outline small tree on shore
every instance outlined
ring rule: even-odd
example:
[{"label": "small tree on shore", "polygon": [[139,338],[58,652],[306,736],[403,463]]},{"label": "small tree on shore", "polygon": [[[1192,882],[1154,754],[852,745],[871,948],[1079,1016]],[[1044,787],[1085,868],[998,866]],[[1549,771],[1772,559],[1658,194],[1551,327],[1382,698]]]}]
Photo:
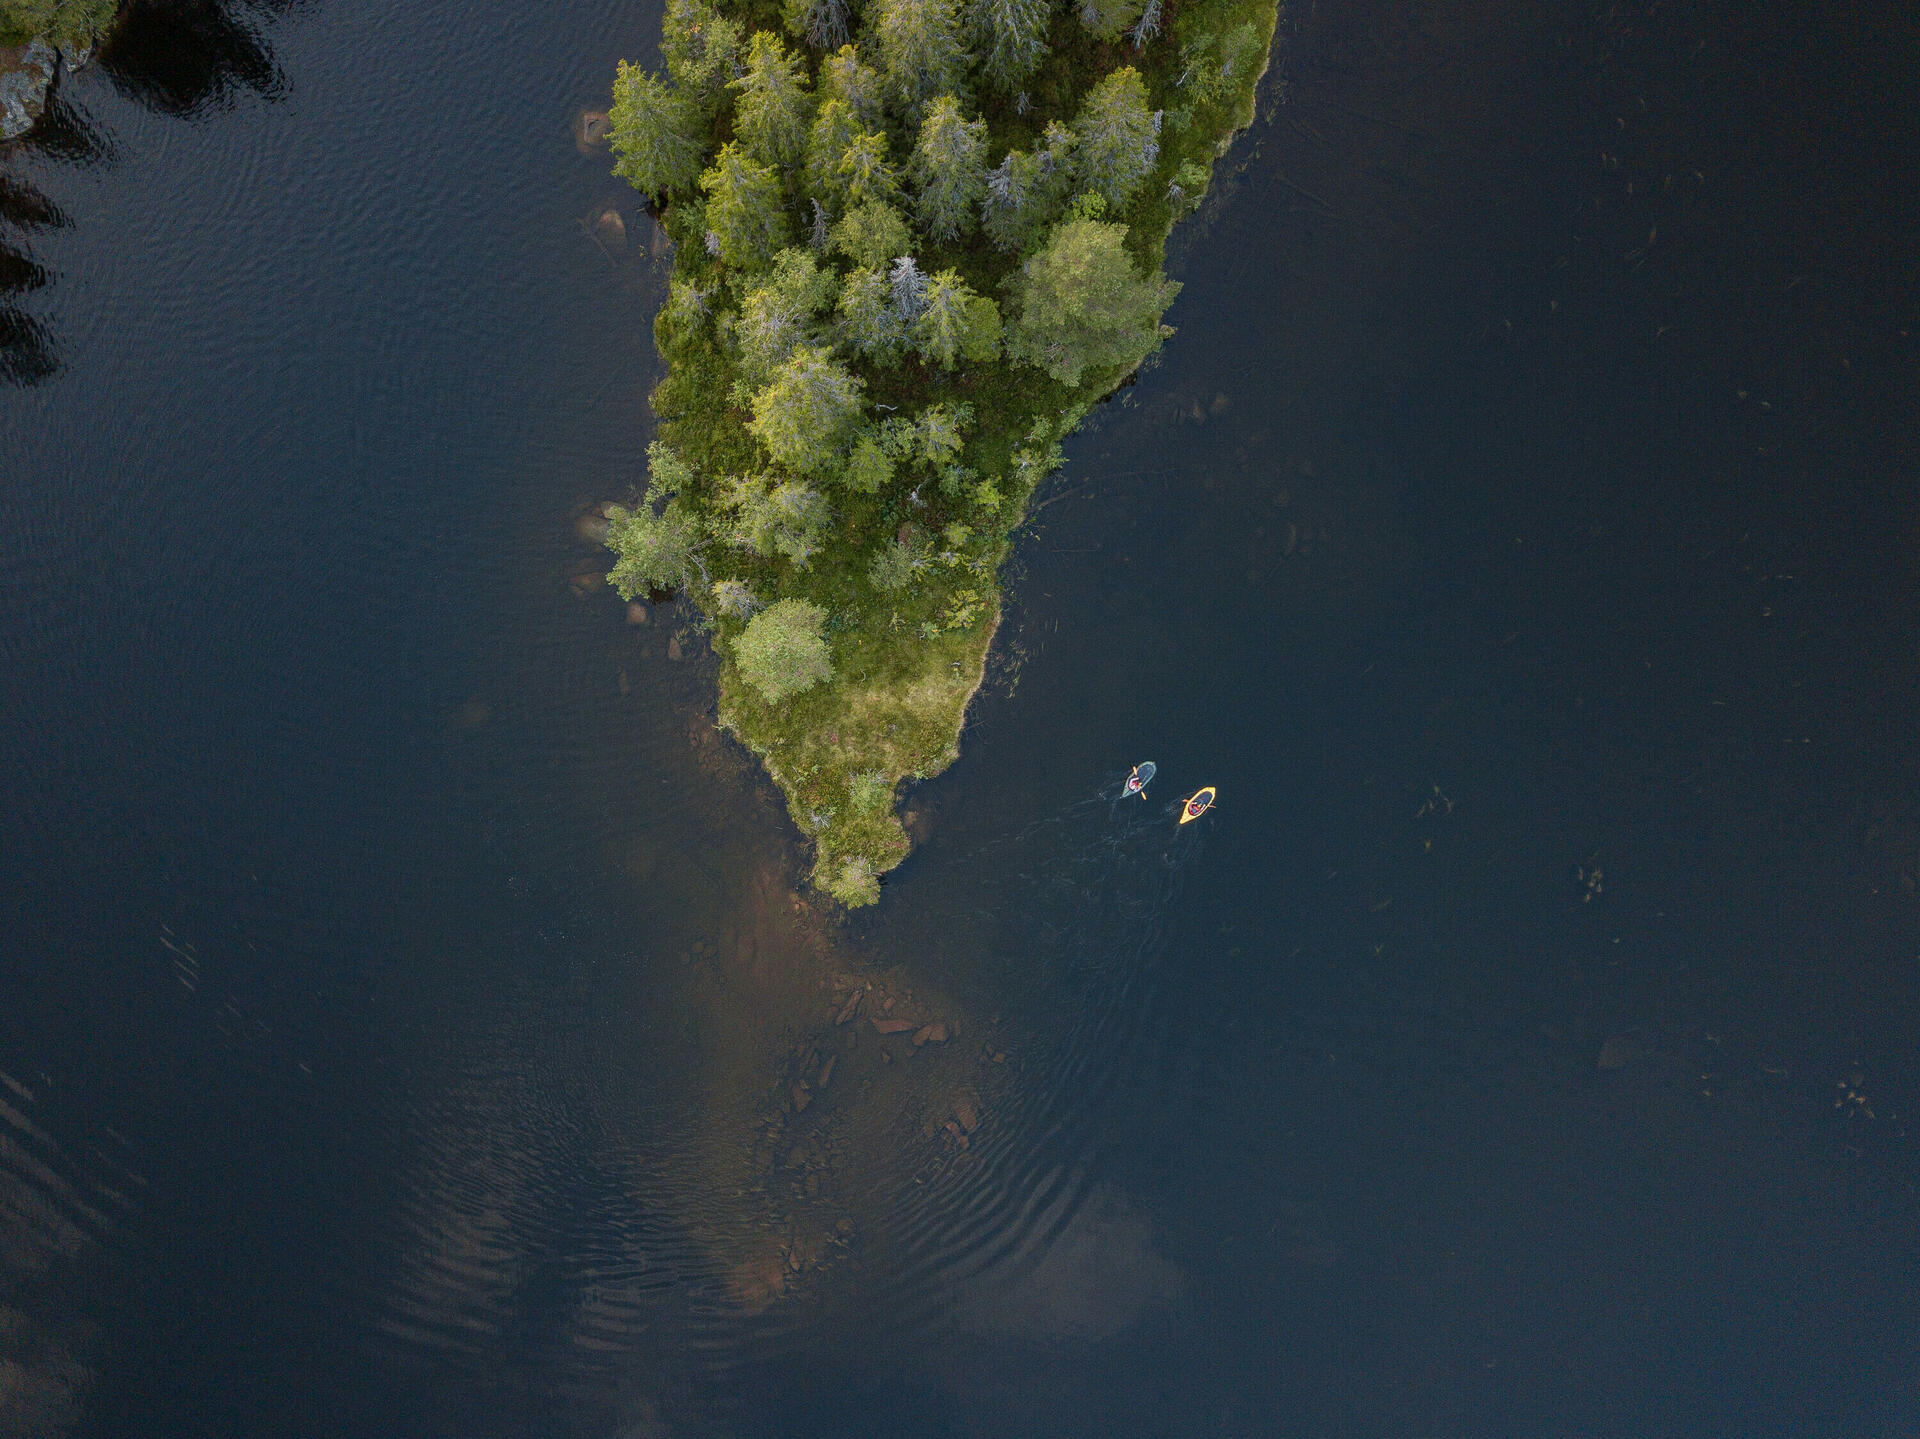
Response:
[{"label": "small tree on shore", "polygon": [[1009,357],[1043,369],[1062,384],[1077,385],[1085,370],[1137,364],[1161,341],[1160,316],[1181,287],[1161,276],[1142,277],[1125,248],[1126,226],[1079,218],[1060,225],[1043,249],[1027,260],[1012,282],[1017,315],[1005,342]]},{"label": "small tree on shore", "polygon": [[806,346],[797,349],[775,373],[769,384],[753,397],[749,429],[779,465],[802,475],[833,469],[859,424],[864,404],[863,383],[823,348]]},{"label": "small tree on shore", "polygon": [[965,121],[955,98],[944,94],[929,105],[920,129],[910,169],[917,191],[914,210],[923,230],[938,242],[952,243],[972,231],[977,221],[977,208],[985,191],[987,126],[984,120]]},{"label": "small tree on shore", "polygon": [[679,501],[670,502],[658,514],[650,503],[643,503],[630,510],[621,506],[609,506],[607,543],[618,559],[606,578],[622,599],[630,600],[648,591],[678,588],[689,585],[695,555],[703,537],[698,520]]},{"label": "small tree on shore", "polygon": [[822,632],[826,616],[820,606],[798,599],[783,599],[754,614],[742,634],[732,642],[735,663],[742,678],[772,705],[831,679],[833,672],[829,650]]},{"label": "small tree on shore", "polygon": [[697,131],[698,119],[683,95],[666,80],[623,61],[618,66],[609,118],[611,123],[610,144],[616,158],[615,171],[646,195],[657,197],[688,190],[699,176],[703,142]]}]

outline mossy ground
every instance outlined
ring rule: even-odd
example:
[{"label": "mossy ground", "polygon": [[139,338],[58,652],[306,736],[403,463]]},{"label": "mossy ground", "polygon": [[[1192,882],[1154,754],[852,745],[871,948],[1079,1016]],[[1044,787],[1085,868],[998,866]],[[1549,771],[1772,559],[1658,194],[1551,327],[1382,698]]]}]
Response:
[{"label": "mossy ground", "polygon": [[[811,600],[827,611],[834,680],[772,706],[739,677],[726,642],[744,622],[710,613],[722,661],[721,722],[760,756],[787,796],[794,822],[816,843],[815,883],[847,904],[876,900],[879,875],[898,864],[910,846],[889,797],[900,780],[935,775],[955,759],[966,706],[979,686],[1000,610],[999,566],[1044,469],[1014,465],[1016,450],[1045,451],[1072,431],[1089,406],[1126,379],[1132,367],[1087,372],[1076,388],[1005,360],[953,374],[911,360],[892,370],[865,370],[869,402],[909,416],[935,403],[969,404],[974,413],[962,462],[999,485],[1003,499],[989,518],[926,485],[835,497],[835,527],[804,570],[763,560],[765,591]],[[1277,21],[1278,0],[1174,0],[1161,35],[1140,48],[1095,42],[1065,10],[1054,19],[1050,56],[1029,87],[1029,112],[988,96],[983,108],[993,155],[1034,144],[1047,117],[1070,117],[1092,84],[1122,65],[1134,65],[1146,79],[1154,106],[1168,112],[1155,173],[1118,219],[1129,226],[1128,245],[1146,273],[1158,273],[1170,229],[1199,197],[1175,201],[1168,188],[1184,165],[1209,169],[1236,131],[1250,123],[1263,63],[1250,63],[1203,98],[1180,81],[1189,64],[1182,47],[1250,26],[1264,57]],[[751,471],[758,463],[744,408],[733,401],[734,368],[709,326],[678,328],[664,311],[654,329],[669,372],[653,398],[663,437],[707,475]],[[876,548],[901,533],[933,537],[958,519],[978,531],[964,563],[941,566],[908,590],[875,588],[867,570]],[[997,295],[1018,261],[977,238],[971,246],[927,249],[923,269],[956,268],[982,294]],[[665,219],[677,242],[676,275],[696,286],[713,282],[713,266],[690,219],[670,206]],[[724,6],[750,28],[778,28],[770,6]]]}]

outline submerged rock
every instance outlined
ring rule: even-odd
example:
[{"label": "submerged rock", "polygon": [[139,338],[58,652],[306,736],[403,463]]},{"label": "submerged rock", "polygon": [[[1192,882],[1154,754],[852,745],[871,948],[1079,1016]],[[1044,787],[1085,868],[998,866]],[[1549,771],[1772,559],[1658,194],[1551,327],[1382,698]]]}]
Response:
[{"label": "submerged rock", "polygon": [[944,1022],[935,1021],[924,1026],[914,1033],[912,1041],[916,1048],[929,1043],[943,1043],[949,1038],[948,1029]]},{"label": "submerged rock", "polygon": [[625,220],[616,209],[610,207],[603,210],[594,221],[593,230],[595,235],[610,253],[617,254],[625,250],[627,239]]},{"label": "submerged rock", "polygon": [[609,113],[599,110],[588,109],[580,112],[576,117],[572,128],[577,148],[585,155],[604,148],[609,140],[612,127]]}]

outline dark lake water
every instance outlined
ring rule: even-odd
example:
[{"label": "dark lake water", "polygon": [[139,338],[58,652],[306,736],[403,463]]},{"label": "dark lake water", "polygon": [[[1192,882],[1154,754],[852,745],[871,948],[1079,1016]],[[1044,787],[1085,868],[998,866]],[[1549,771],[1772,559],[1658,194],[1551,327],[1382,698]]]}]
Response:
[{"label": "dark lake water", "polygon": [[[0,390],[0,1432],[165,1436],[1170,1435],[1908,1436],[1920,1432],[1920,425],[1920,144],[1909,6],[1319,2],[1291,9],[1260,114],[1173,250],[1178,338],[1078,439],[1020,543],[992,669],[954,768],[906,797],[922,842],[874,911],[840,922],[795,906],[806,858],[756,765],[713,731],[711,657],[672,605],[635,627],[602,587],[580,517],[639,473],[662,271],[645,217],[569,127],[659,30],[654,6],[376,8],[316,0],[295,9],[150,8],[116,55],[65,82],[54,124],[3,162],[7,387]],[[1202,782],[1220,786],[1218,813],[1177,833],[1165,806]],[[884,1013],[949,1024],[945,1045],[878,1034]],[[1108,797],[1140,758],[1160,766],[1147,804]],[[624,250],[589,232],[608,203],[624,211]]]}]

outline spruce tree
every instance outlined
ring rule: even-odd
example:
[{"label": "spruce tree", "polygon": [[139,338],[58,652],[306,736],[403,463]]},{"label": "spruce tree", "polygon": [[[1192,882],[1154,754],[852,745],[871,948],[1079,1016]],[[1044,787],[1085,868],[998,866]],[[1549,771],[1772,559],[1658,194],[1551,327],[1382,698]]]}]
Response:
[{"label": "spruce tree", "polygon": [[1048,0],[967,0],[966,27],[974,53],[979,56],[980,72],[990,84],[1007,95],[1015,94],[1036,71],[1046,51],[1046,39],[1051,17]]},{"label": "spruce tree", "polygon": [[910,325],[919,318],[925,306],[929,280],[912,256],[899,256],[888,271],[888,280],[895,308],[904,323]]},{"label": "spruce tree", "polygon": [[745,72],[731,84],[739,94],[734,117],[735,132],[756,161],[778,170],[799,166],[806,149],[812,101],[805,72],[775,34],[757,31],[750,40]]},{"label": "spruce tree", "polygon": [[859,119],[864,130],[879,129],[883,121],[883,95],[881,81],[876,71],[861,60],[855,45],[846,44],[833,54],[823,59],[819,69],[818,90],[820,97],[837,99],[845,103]]},{"label": "spruce tree", "polygon": [[700,176],[700,185],[707,193],[708,248],[727,265],[750,270],[761,266],[783,247],[788,235],[788,222],[780,180],[774,171],[757,163],[734,141],[722,147],[712,166]]},{"label": "spruce tree", "polygon": [[986,175],[981,210],[983,228],[990,240],[1002,250],[1016,253],[1028,247],[1045,221],[1040,217],[1042,180],[1039,157],[1016,150],[1008,153],[1000,164]]},{"label": "spruce tree", "polygon": [[949,94],[933,100],[922,122],[910,169],[917,188],[914,210],[923,230],[938,242],[950,244],[964,237],[977,224],[977,208],[985,189],[987,128],[984,120],[964,121],[957,101]]},{"label": "spruce tree", "polygon": [[879,368],[888,368],[897,363],[907,341],[908,328],[894,304],[893,293],[886,274],[878,268],[860,268],[847,275],[837,307],[838,333],[841,341]]},{"label": "spruce tree", "polygon": [[886,93],[898,111],[915,118],[926,102],[938,95],[959,92],[967,60],[960,38],[954,0],[875,0],[876,10],[872,21]]},{"label": "spruce tree", "polygon": [[619,65],[613,93],[610,143],[617,158],[614,171],[648,196],[659,197],[689,189],[698,177],[703,142],[696,130],[697,120],[681,92],[660,77],[622,61]]},{"label": "spruce tree", "polygon": [[800,474],[811,474],[833,468],[858,425],[864,405],[863,383],[821,347],[807,346],[796,349],[775,373],[769,384],[752,398],[750,430],[780,466]]},{"label": "spruce tree", "polygon": [[1074,131],[1079,140],[1077,174],[1080,188],[1101,195],[1116,214],[1138,189],[1158,160],[1161,115],[1150,110],[1146,85],[1138,72],[1129,65],[1107,75],[1089,92],[1075,120]]},{"label": "spruce tree", "polygon": [[850,208],[873,202],[892,203],[901,197],[898,180],[887,158],[887,138],[883,132],[871,132],[856,136],[841,155],[835,170],[836,182],[846,205]]},{"label": "spruce tree", "polygon": [[846,43],[850,34],[850,16],[847,0],[783,0],[782,19],[789,32],[816,50],[831,50]]},{"label": "spruce tree", "polygon": [[978,363],[996,358],[1000,341],[1001,322],[997,304],[974,293],[956,271],[946,270],[933,277],[926,289],[922,309],[910,328],[915,350],[949,371],[963,358]]},{"label": "spruce tree", "polygon": [[743,37],[740,24],[724,17],[707,0],[669,0],[662,32],[661,51],[668,71],[688,101],[706,119],[711,119],[725,98],[727,84],[734,78]]},{"label": "spruce tree", "polygon": [[814,317],[831,304],[837,287],[832,269],[822,270],[808,251],[790,248],[779,253],[765,282],[747,293],[732,326],[739,376],[734,389],[743,402],[763,385],[796,348],[815,339]]},{"label": "spruce tree", "polygon": [[823,99],[813,122],[808,139],[806,158],[806,184],[809,194],[822,203],[837,209],[845,205],[845,194],[838,168],[841,159],[855,139],[864,131],[850,104],[837,97]]},{"label": "spruce tree", "polygon": [[730,543],[764,559],[785,558],[797,568],[805,568],[817,552],[832,517],[825,498],[804,482],[779,480],[773,474],[730,480],[725,500],[734,517],[727,535]]}]

